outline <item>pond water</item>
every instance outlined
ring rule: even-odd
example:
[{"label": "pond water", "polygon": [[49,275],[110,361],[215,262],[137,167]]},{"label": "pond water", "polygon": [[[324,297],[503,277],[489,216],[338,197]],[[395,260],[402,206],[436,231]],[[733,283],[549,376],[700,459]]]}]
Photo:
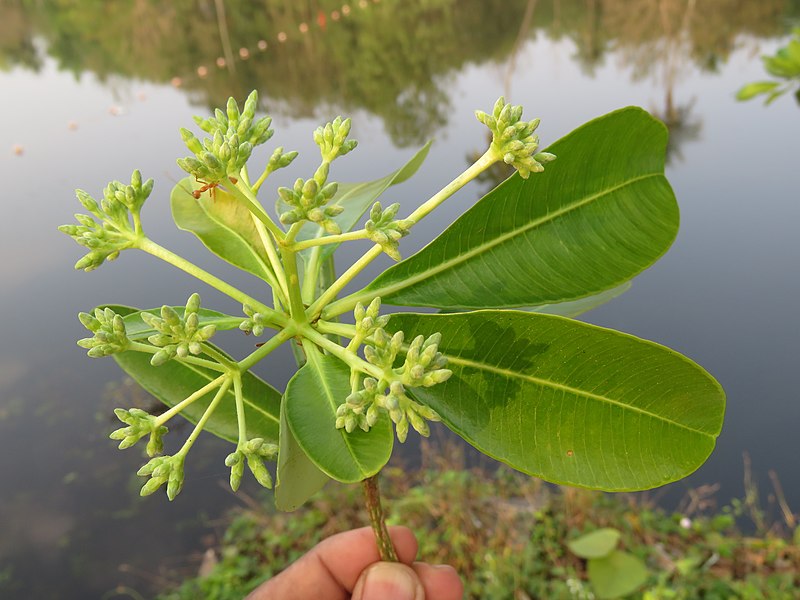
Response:
[{"label": "pond water", "polygon": [[[90,361],[73,342],[84,333],[74,314],[106,301],[146,307],[182,303],[195,288],[192,281],[167,266],[133,252],[91,274],[71,271],[80,249],[55,229],[79,209],[72,190],[78,186],[97,196],[109,179],[125,179],[135,167],[158,182],[144,215],[149,236],[212,271],[231,273],[190,235],[173,229],[167,192],[182,175],[174,159],[186,154],[176,130],[225,100],[257,88],[277,133],[270,144],[300,150],[300,159],[272,183],[282,185],[316,167],[312,128],[340,113],[352,116],[359,149],[334,167],[336,180],[357,182],[390,172],[428,139],[435,139],[429,158],[416,177],[386,195],[410,211],[466,167],[470,156],[484,149],[486,135],[471,113],[491,106],[500,93],[543,120],[539,131],[545,146],[589,119],[624,105],[641,105],[668,122],[672,135],[667,172],[683,211],[681,233],[667,256],[635,280],[629,292],[582,318],[663,343],[697,360],[719,379],[729,395],[726,422],[715,453],[697,473],[667,490],[674,498],[694,486],[717,483],[719,501],[742,495],[743,453],[751,455],[755,477],[769,493],[768,471],[778,474],[791,507],[800,507],[800,482],[796,477],[800,406],[795,375],[799,366],[800,224],[800,106],[789,95],[766,107],[733,99],[741,84],[764,78],[759,54],[775,52],[800,16],[799,1],[669,0],[389,0],[336,3],[198,1],[172,5],[153,2],[47,4],[0,0],[0,174],[5,185],[0,245],[0,507],[0,597],[110,598],[124,585],[145,596],[191,571],[220,528],[223,511],[263,497],[252,484],[236,497],[225,489],[227,444],[203,436],[188,461],[185,492],[171,505],[162,494],[140,500],[135,472],[143,459],[136,449],[120,453],[108,439],[115,406],[148,405],[149,399],[126,381],[112,361]],[[403,242],[408,256],[493,184],[486,180],[463,191]],[[285,385],[292,357],[282,352],[260,373],[278,387]],[[239,307],[212,290],[200,289],[205,303],[238,315]],[[232,334],[227,347],[242,355],[253,342]],[[232,281],[257,294],[257,284],[242,274]],[[353,284],[358,287],[387,264],[380,262]],[[342,263],[353,259],[360,245],[343,251]]]}]

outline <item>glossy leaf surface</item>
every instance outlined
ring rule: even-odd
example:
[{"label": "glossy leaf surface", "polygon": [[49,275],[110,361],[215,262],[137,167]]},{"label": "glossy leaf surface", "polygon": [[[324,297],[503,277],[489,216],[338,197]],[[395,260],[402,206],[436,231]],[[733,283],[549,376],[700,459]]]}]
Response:
[{"label": "glossy leaf surface", "polygon": [[[193,365],[183,364],[173,360],[154,368],[150,363],[151,354],[130,351],[114,355],[115,360],[124,371],[148,392],[168,407],[172,407],[219,376],[218,372]],[[280,393],[271,386],[248,371],[242,378],[248,438],[262,437],[271,443],[279,443],[279,423]],[[205,430],[217,436],[235,443],[238,439],[238,432],[234,394],[232,385],[206,425]],[[213,398],[216,389],[199,399],[180,413],[193,424],[198,421]],[[111,306],[118,314],[123,314],[137,310],[125,307]]]},{"label": "glossy leaf surface", "polygon": [[490,192],[424,249],[386,271],[365,289],[390,304],[454,309],[526,307],[578,299],[621,285],[655,262],[670,246],[678,231],[679,215],[673,192],[663,173],[667,131],[664,125],[639,108],[625,108],[596,119],[580,127],[548,148],[559,159],[525,181],[516,174]]},{"label": "glossy leaf surface", "polygon": [[336,410],[350,393],[349,368],[335,357],[309,351],[306,363],[289,382],[286,392],[286,418],[295,439],[311,460],[325,473],[332,478],[345,483],[355,483],[375,474],[388,462],[393,446],[393,434],[387,415],[382,416],[368,433],[358,429],[350,433],[335,428]]},{"label": "glossy leaf surface", "polygon": [[264,280],[271,271],[266,254],[250,213],[245,206],[231,195],[219,188],[204,192],[199,199],[195,199],[191,192],[200,186],[192,176],[183,179],[173,188],[170,199],[173,218],[177,226],[181,229],[195,234],[208,249],[223,260]]},{"label": "glossy leaf surface", "polygon": [[286,420],[285,413],[285,401],[281,405],[280,424],[280,436],[276,483],[274,493],[276,507],[280,510],[290,512],[295,510],[301,506],[322,488],[331,479],[317,467],[308,457],[296,441]]},{"label": "glossy leaf surface", "polygon": [[448,381],[430,388],[413,388],[412,395],[438,412],[445,424],[482,452],[524,472],[552,482],[613,491],[649,489],[682,478],[697,469],[711,453],[722,425],[725,401],[721,386],[697,364],[665,347],[618,332],[560,317],[513,311],[484,311],[447,315],[393,314],[388,326],[391,331],[403,330],[407,336],[443,334],[439,350],[447,356],[453,375]]}]

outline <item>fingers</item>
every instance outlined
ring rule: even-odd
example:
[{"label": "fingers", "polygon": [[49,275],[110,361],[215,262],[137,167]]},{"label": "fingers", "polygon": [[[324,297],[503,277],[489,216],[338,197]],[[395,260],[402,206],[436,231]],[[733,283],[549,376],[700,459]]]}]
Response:
[{"label": "fingers", "polygon": [[426,563],[419,562],[415,562],[412,566],[423,585],[428,600],[462,600],[463,596],[463,585],[459,576],[454,568],[448,565],[430,565]]},{"label": "fingers", "polygon": [[378,562],[367,568],[358,580],[352,595],[352,600],[425,600],[426,594],[421,581],[414,569],[405,564],[385,562]]},{"label": "fingers", "polygon": [[[374,534],[368,527],[335,535],[322,542],[283,572],[255,590],[248,596],[247,600],[279,599],[284,600],[308,600],[314,598],[324,598],[328,600],[348,600],[361,573],[370,565],[380,560]],[[405,527],[390,527],[389,532],[401,562],[410,565],[416,557],[417,542],[411,530]]]}]

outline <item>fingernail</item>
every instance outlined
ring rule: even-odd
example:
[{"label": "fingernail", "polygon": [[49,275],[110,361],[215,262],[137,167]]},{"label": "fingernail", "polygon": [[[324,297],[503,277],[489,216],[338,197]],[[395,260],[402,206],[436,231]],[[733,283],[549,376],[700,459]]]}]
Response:
[{"label": "fingernail", "polygon": [[420,583],[409,567],[396,563],[376,563],[369,568],[365,574],[361,594],[352,596],[356,600],[382,600],[386,599],[399,600],[424,600],[424,593]]}]

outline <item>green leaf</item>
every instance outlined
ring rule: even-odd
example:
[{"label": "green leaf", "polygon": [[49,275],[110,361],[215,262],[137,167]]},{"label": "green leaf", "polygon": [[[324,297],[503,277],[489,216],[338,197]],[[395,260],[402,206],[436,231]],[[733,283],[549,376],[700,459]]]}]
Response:
[{"label": "green leaf", "polygon": [[296,510],[321,489],[329,481],[329,477],[318,468],[308,457],[298,444],[291,431],[286,420],[285,411],[285,402],[281,402],[280,415],[280,435],[276,482],[274,493],[276,507],[280,510],[290,512]]},{"label": "green leaf", "polygon": [[191,192],[199,187],[193,176],[182,179],[173,189],[170,198],[173,219],[180,229],[194,233],[210,251],[227,262],[262,279],[268,279],[272,272],[268,259],[250,213],[244,205],[222,189],[215,187],[212,198],[210,193],[206,192],[199,199],[195,199]]},{"label": "green leaf", "polygon": [[[432,142],[428,142],[407,162],[397,170],[379,179],[367,182],[339,184],[338,191],[329,204],[338,204],[344,207],[344,211],[338,215],[332,218],[339,226],[342,232],[351,231],[364,214],[389,187],[404,182],[415,174],[426,158]],[[302,241],[315,238],[324,235],[324,230],[317,225],[307,222],[302,227],[296,239]],[[319,247],[320,261],[331,255],[339,244],[330,244]],[[279,214],[291,208],[278,199],[276,210]],[[307,260],[313,249],[306,249],[300,253]]]},{"label": "green leaf", "polygon": [[[124,371],[148,392],[168,407],[172,407],[219,376],[218,372],[173,360],[154,368],[150,363],[151,354],[130,351],[114,355],[115,360]],[[279,443],[279,411],[281,394],[271,386],[250,372],[246,372],[242,378],[245,412],[248,438],[261,437],[271,443]],[[238,442],[238,432],[234,394],[232,386],[207,423],[204,430],[234,443]],[[213,390],[181,412],[182,416],[194,424],[199,420],[217,391]],[[136,310],[128,307],[110,306],[119,314],[124,316]]]},{"label": "green leaf", "polygon": [[[160,317],[161,308],[154,308],[141,311],[136,311],[126,315],[123,319],[125,323],[128,337],[132,340],[139,340],[144,339],[157,332],[144,322],[141,317],[141,312],[147,312]],[[236,329],[245,317],[236,317],[212,310],[202,308],[197,311],[199,319],[199,326],[201,327],[212,324],[215,325],[218,331]],[[173,308],[182,319],[185,311],[185,306],[174,306]]]},{"label": "green leaf", "polygon": [[437,411],[447,426],[484,453],[526,473],[553,482],[609,491],[629,491],[653,488],[679,479],[696,470],[711,453],[723,422],[725,395],[718,383],[697,364],[668,348],[618,332],[556,316],[510,311],[481,311],[448,315],[406,313],[393,315],[387,327],[391,331],[403,330],[408,338],[440,332],[443,338],[439,347],[454,375],[444,383],[432,387],[411,389],[415,398]]},{"label": "green leaf", "polygon": [[800,60],[794,60],[790,53],[788,48],[780,48],[774,56],[767,56],[763,57],[764,65],[766,71],[773,76],[788,79],[796,77],[800,74]]},{"label": "green leaf", "polygon": [[358,429],[348,434],[342,429],[335,429],[336,410],[351,392],[349,368],[337,358],[310,350],[307,354],[307,362],[290,381],[285,394],[287,422],[299,445],[312,461],[325,473],[332,478],[345,483],[358,482],[375,474],[388,462],[393,446],[393,433],[387,415],[383,415],[368,433]]},{"label": "green leaf", "polygon": [[559,303],[541,305],[524,309],[536,313],[557,315],[567,317],[574,318],[606,303],[628,291],[632,285],[630,281],[621,285],[594,295],[576,300]]},{"label": "green leaf", "polygon": [[758,95],[770,92],[776,88],[779,84],[778,82],[770,82],[764,81],[762,82],[756,82],[745,85],[737,92],[736,99],[741,101],[748,100]]},{"label": "green leaf", "polygon": [[602,528],[582,536],[572,541],[567,544],[572,553],[584,559],[601,558],[607,556],[616,548],[620,538],[620,532],[612,528]]},{"label": "green leaf", "polygon": [[515,174],[493,190],[420,252],[388,269],[358,295],[380,296],[385,303],[455,309],[502,307],[521,307],[560,302],[586,297],[620,285],[654,263],[669,247],[677,234],[679,217],[674,195],[663,173],[667,131],[663,124],[641,109],[629,107],[588,122],[548,148],[559,157],[542,172],[525,180]]},{"label": "green leaf", "polygon": [[587,574],[596,596],[600,600],[619,598],[623,597],[634,592],[646,582],[648,575],[647,569],[640,559],[628,553],[616,550],[606,557],[589,560],[587,566]]}]

